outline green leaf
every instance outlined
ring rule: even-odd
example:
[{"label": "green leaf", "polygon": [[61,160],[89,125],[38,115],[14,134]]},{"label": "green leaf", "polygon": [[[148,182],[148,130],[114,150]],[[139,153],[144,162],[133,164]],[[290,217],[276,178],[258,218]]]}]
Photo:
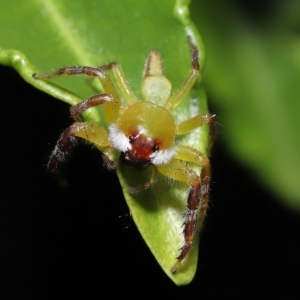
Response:
[{"label": "green leaf", "polygon": [[[76,65],[99,66],[114,60],[120,63],[133,90],[139,94],[142,73],[146,57],[150,49],[155,49],[161,52],[165,74],[176,90],[191,68],[190,50],[187,41],[187,35],[191,35],[197,42],[200,54],[200,64],[204,66],[204,52],[200,37],[189,19],[189,1],[158,0],[148,1],[132,0],[114,1],[110,0],[92,1],[51,0],[39,1],[14,1],[2,0],[0,6],[1,13],[0,28],[0,63],[14,67],[27,82],[61,100],[71,105],[78,103],[94,94],[95,90],[102,91],[101,86],[95,82],[89,84],[83,77],[59,77],[50,81],[32,80],[32,74],[36,72],[44,74],[64,66]],[[192,249],[176,274],[172,275],[170,271],[179,253],[178,249],[183,246],[182,226],[187,197],[188,186],[178,182],[169,183],[162,175],[153,188],[134,195],[128,194],[128,187],[148,178],[147,172],[142,173],[126,168],[118,168],[117,172],[123,188],[125,197],[137,227],[159,263],[166,273],[177,285],[188,284],[194,276],[196,270],[198,254],[198,236]],[[200,81],[187,98],[174,112],[176,121],[185,120],[198,110],[207,111],[206,96]],[[207,128],[194,130],[192,134],[185,135],[180,142],[194,147],[204,152],[207,146],[208,137]],[[93,108],[84,113],[85,120],[101,124],[101,108]]]},{"label": "green leaf", "polygon": [[300,136],[299,132],[300,124],[300,53],[299,22],[300,4],[295,1],[283,2],[278,6],[270,6],[269,15],[265,13],[262,22],[251,21],[229,1],[212,1],[195,1],[191,9],[195,21],[201,31],[209,56],[205,76],[205,81],[210,98],[219,111],[218,122],[222,124],[220,137],[224,139],[234,155],[244,162],[253,172],[254,176],[261,180],[290,208],[300,211],[300,187],[299,183],[300,173]]}]

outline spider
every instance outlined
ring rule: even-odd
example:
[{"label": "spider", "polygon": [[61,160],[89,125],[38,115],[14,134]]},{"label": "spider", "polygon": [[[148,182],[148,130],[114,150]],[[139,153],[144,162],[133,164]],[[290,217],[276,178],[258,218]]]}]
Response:
[{"label": "spider", "polygon": [[[64,67],[47,75],[33,74],[34,79],[48,79],[60,75],[70,75],[83,74],[99,78],[105,93],[95,95],[84,101],[70,108],[70,113],[75,122],[61,134],[48,162],[48,169],[53,175],[59,176],[59,166],[69,152],[76,137],[84,139],[100,148],[103,152],[104,162],[108,168],[115,168],[118,163],[129,165],[139,170],[152,168],[152,175],[149,181],[139,186],[128,188],[131,193],[139,192],[153,185],[155,181],[155,174],[158,172],[171,179],[185,182],[189,187],[183,234],[184,234],[184,242],[176,262],[171,269],[171,273],[175,273],[191,248],[195,235],[198,215],[201,215],[201,224],[205,216],[209,199],[209,186],[211,177],[210,162],[206,153],[202,153],[194,148],[176,143],[176,138],[204,125],[209,125],[210,143],[208,147],[208,154],[216,136],[216,132],[214,115],[207,112],[195,116],[176,125],[172,113],[173,109],[181,103],[194,84],[200,73],[200,68],[198,60],[198,49],[188,36],[192,57],[192,68],[188,75],[177,91],[171,96],[171,83],[163,74],[160,52],[150,51],[145,63],[141,88],[142,100],[137,98],[130,87],[119,64],[112,62],[100,67],[78,66]],[[104,116],[109,125],[107,130],[103,127],[96,124],[81,121],[80,114],[87,109],[99,105],[104,105]],[[121,97],[107,70],[112,70],[117,85],[122,95]],[[200,169],[200,176],[192,169],[189,163],[197,165]]]}]

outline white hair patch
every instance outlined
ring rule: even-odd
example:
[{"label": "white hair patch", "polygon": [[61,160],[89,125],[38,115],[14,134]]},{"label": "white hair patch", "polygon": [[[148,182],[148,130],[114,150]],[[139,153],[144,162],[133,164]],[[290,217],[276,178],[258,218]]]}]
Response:
[{"label": "white hair patch", "polygon": [[177,152],[176,146],[165,150],[162,150],[155,152],[152,154],[150,156],[152,164],[156,165],[160,165],[167,164],[173,157]]},{"label": "white hair patch", "polygon": [[119,129],[117,126],[117,124],[111,124],[109,127],[109,141],[113,144],[114,148],[115,148],[122,152],[125,152],[131,149],[132,147],[127,136],[121,131]]}]

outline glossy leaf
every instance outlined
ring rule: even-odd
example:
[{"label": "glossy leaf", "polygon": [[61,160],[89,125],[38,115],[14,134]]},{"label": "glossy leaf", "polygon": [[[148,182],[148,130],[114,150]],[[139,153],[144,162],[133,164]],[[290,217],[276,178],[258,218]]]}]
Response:
[{"label": "glossy leaf", "polygon": [[[14,1],[2,0],[0,6],[1,11],[0,30],[0,63],[14,67],[26,81],[38,88],[69,104],[73,105],[94,94],[95,90],[102,91],[101,87],[97,82],[89,83],[82,77],[60,77],[49,81],[33,80],[31,76],[34,72],[46,73],[67,65],[79,65],[98,66],[114,60],[120,63],[133,89],[139,97],[140,82],[146,56],[150,49],[160,50],[163,60],[165,74],[172,83],[174,89],[179,86],[190,69],[190,51],[187,41],[187,35],[192,35],[197,42],[200,52],[200,64],[204,66],[204,53],[200,38],[189,18],[189,1],[146,1],[134,0],[114,1],[110,0],[92,1],[60,1],[56,0],[34,1]],[[128,194],[128,186],[137,184],[139,180],[147,180],[147,172],[142,173],[126,168],[117,170],[124,192],[125,198],[140,232],[156,258],[168,276],[178,285],[187,284],[191,281],[196,271],[198,252],[198,237],[182,266],[175,275],[171,275],[170,270],[175,261],[179,249],[183,244],[182,228],[183,216],[186,206],[188,187],[184,184],[176,182],[171,183],[161,176],[153,188],[135,195]],[[206,111],[207,107],[205,93],[199,82],[187,98],[175,111],[175,117],[177,121],[186,119],[198,111]],[[205,152],[208,138],[207,129],[203,128],[183,137],[180,141]],[[94,108],[84,113],[84,120],[101,123],[101,108]]]}]

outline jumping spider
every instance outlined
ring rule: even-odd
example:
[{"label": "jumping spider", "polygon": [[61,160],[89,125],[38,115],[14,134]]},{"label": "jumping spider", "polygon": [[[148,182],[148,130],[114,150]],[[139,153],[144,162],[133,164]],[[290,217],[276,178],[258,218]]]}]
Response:
[{"label": "jumping spider", "polygon": [[[70,149],[75,137],[80,137],[103,149],[104,160],[106,165],[111,168],[115,167],[117,163],[130,165],[140,170],[151,167],[153,171],[151,179],[143,185],[130,188],[130,192],[138,192],[151,186],[155,181],[155,174],[158,172],[169,178],[187,183],[189,187],[189,192],[183,232],[185,241],[176,262],[170,271],[174,274],[191,248],[195,235],[199,204],[201,219],[197,221],[202,223],[208,206],[209,196],[209,185],[211,177],[210,163],[206,153],[202,153],[194,148],[176,143],[176,138],[204,125],[208,125],[210,130],[210,143],[208,149],[208,154],[216,136],[214,115],[206,112],[195,116],[176,125],[172,115],[172,110],[181,103],[194,84],[200,73],[200,68],[198,60],[198,50],[189,36],[188,40],[192,54],[192,69],[178,90],[171,96],[171,83],[163,74],[160,53],[155,51],[150,51],[146,60],[141,89],[143,100],[137,98],[130,87],[119,64],[112,62],[99,68],[83,66],[64,67],[48,75],[32,74],[35,79],[48,79],[62,74],[69,75],[83,74],[99,78],[105,93],[96,95],[70,108],[70,112],[75,122],[62,133],[50,158],[48,168],[51,173],[58,175],[59,166]],[[93,123],[81,122],[80,114],[87,109],[99,105],[104,105],[104,117],[109,124],[108,131],[103,127]],[[112,70],[118,87],[122,94],[122,99],[114,84],[106,70]],[[188,163],[197,164],[200,168],[200,176],[192,170]],[[112,160],[112,153],[118,153],[118,159]]]}]

